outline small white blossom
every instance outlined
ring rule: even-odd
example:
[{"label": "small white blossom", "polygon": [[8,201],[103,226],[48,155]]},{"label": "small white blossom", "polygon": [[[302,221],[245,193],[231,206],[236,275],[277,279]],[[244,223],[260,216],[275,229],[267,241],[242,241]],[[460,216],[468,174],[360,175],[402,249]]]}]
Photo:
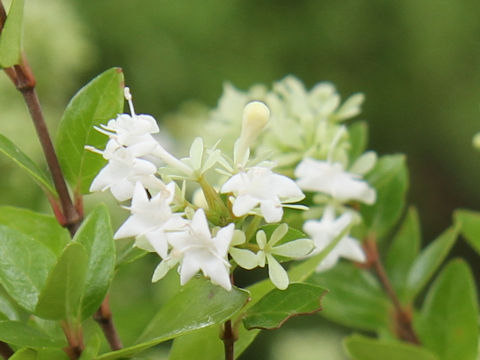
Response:
[{"label": "small white blossom", "polygon": [[[320,221],[312,220],[307,221],[303,226],[303,230],[311,237],[315,244],[315,249],[313,254],[317,254],[325,249],[340,236],[348,227],[352,221],[352,214],[346,213],[335,219],[335,209],[331,206],[327,206]],[[358,241],[348,235],[344,235],[318,266],[316,271],[324,271],[334,266],[340,257],[344,257],[351,260],[359,262],[366,262],[366,257]]]},{"label": "small white blossom", "polygon": [[135,236],[139,240],[138,244],[142,244],[142,239],[145,238],[150,246],[139,246],[148,250],[152,248],[163,258],[167,258],[168,246],[167,233],[173,231],[181,231],[187,222],[180,214],[173,214],[169,206],[173,199],[175,191],[175,184],[171,182],[153,197],[149,199],[146,191],[140,182],[137,182],[130,209],[132,214],[116,232],[114,238],[117,239]]},{"label": "small white blossom", "polygon": [[325,193],[342,202],[346,202],[352,200],[357,200],[369,204],[373,204],[376,199],[376,191],[365,181],[358,175],[351,173],[345,171],[343,165],[339,163],[333,163],[328,161],[316,160],[310,158],[306,158],[295,168],[295,176],[298,178],[297,183],[303,190],[310,191],[316,191]]},{"label": "small white blossom", "polygon": [[273,232],[268,243],[265,232],[261,230],[257,232],[256,237],[257,243],[260,249],[257,254],[258,266],[263,267],[268,264],[269,277],[274,285],[279,289],[282,290],[287,289],[289,282],[288,274],[285,270],[275,258],[274,255],[292,258],[298,258],[306,256],[313,249],[313,244],[311,240],[307,239],[299,239],[275,246],[288,232],[288,224],[280,224]]},{"label": "small white blossom", "polygon": [[233,202],[233,214],[238,217],[248,214],[252,210],[260,204],[260,210],[262,215],[268,223],[276,222],[280,221],[283,215],[282,203],[287,203],[296,202],[304,198],[304,195],[295,182],[288,177],[274,173],[270,169],[263,167],[253,167],[246,172],[243,171],[233,176],[225,182],[221,189],[221,193],[233,193],[236,197]]},{"label": "small white blossom", "polygon": [[187,227],[187,231],[169,234],[169,241],[172,246],[174,251],[183,255],[181,259],[179,268],[181,284],[183,285],[191,279],[200,269],[206,277],[209,277],[212,283],[220,285],[227,290],[231,290],[231,284],[229,274],[230,263],[227,260],[227,254],[234,232],[234,223],[222,228],[217,232],[216,236],[212,238],[208,225],[206,217],[203,209],[198,209],[195,213],[191,222]]},{"label": "small white blossom", "polygon": [[159,190],[163,188],[163,183],[154,176],[158,168],[147,160],[136,158],[126,148],[119,148],[110,154],[110,158],[108,163],[98,174],[93,181],[90,187],[91,192],[110,190],[112,194],[117,200],[122,201],[132,198],[136,182],[140,182],[146,188],[153,190]]}]

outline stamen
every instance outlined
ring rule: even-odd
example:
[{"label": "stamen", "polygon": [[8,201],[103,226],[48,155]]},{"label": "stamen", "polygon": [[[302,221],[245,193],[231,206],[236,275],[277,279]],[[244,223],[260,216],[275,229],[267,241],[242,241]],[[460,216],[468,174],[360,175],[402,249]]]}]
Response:
[{"label": "stamen", "polygon": [[104,152],[94,147],[89,145],[85,145],[84,148],[85,150],[102,155],[103,155]]},{"label": "stamen", "polygon": [[127,100],[129,105],[130,111],[132,117],[136,117],[136,116],[132,100],[132,95],[131,95],[129,87],[125,87],[124,90],[124,96],[126,100]]}]

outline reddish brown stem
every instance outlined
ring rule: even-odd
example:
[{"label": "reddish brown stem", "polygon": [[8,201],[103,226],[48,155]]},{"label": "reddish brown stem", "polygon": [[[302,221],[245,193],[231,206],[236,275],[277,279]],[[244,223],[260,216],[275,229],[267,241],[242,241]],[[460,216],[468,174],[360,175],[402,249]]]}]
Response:
[{"label": "reddish brown stem", "polygon": [[[225,360],[234,360],[234,344],[238,337],[232,326],[232,320],[227,320],[224,324],[222,333],[221,334],[221,339],[224,343],[225,356]],[[233,272],[230,276],[231,285],[235,284],[234,283]]]},{"label": "reddish brown stem", "polygon": [[66,322],[62,322],[62,327],[68,343],[69,345],[68,347],[64,348],[64,350],[71,360],[76,360],[80,358],[84,348],[82,330],[80,325],[72,325]]},{"label": "reddish brown stem", "polygon": [[6,343],[0,341],[0,355],[5,359],[9,359],[14,353],[13,349]]},{"label": "reddish brown stem", "polygon": [[420,341],[413,328],[412,323],[412,316],[411,311],[403,307],[393,286],[392,285],[379,256],[377,245],[375,239],[369,238],[364,242],[364,247],[367,254],[367,263],[373,267],[378,277],[394,306],[395,311],[394,315],[395,329],[398,337],[403,340],[414,344],[421,345]]},{"label": "reddish brown stem", "polygon": [[98,323],[102,329],[107,340],[112,350],[118,350],[124,347],[114,326],[113,319],[109,304],[109,299],[108,294],[102,303],[102,304],[95,314],[94,313],[94,318]]},{"label": "reddish brown stem", "polygon": [[82,219],[76,210],[73,204],[61,169],[50,137],[35,88],[35,79],[26,61],[21,65],[14,66],[17,78],[16,88],[22,93],[30,113],[37,132],[38,137],[42,146],[53,181],[59,197],[66,224],[61,224],[69,229],[73,236]]}]

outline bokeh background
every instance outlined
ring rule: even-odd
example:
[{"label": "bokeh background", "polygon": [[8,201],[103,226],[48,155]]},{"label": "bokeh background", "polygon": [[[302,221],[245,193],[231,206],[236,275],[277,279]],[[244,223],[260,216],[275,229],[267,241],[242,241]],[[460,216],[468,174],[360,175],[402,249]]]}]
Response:
[{"label": "bokeh background", "polygon": [[[170,117],[187,101],[214,107],[226,80],[243,90],[256,83],[270,84],[288,74],[297,75],[309,88],[319,81],[332,81],[344,98],[359,90],[367,95],[361,118],[368,121],[370,128],[370,148],[381,154],[407,153],[411,179],[409,201],[419,208],[425,244],[451,224],[451,212],[458,207],[480,209],[480,155],[472,148],[471,139],[480,127],[480,3],[476,0],[412,0],[394,1],[372,0],[175,0],[81,0],[29,0],[26,5],[25,49],[39,81],[39,93],[53,134],[68,99],[93,76],[112,66],[121,66],[134,93],[137,112],[153,114],[161,122]],[[280,331],[263,334],[244,359],[318,359],[320,353],[330,360],[342,359],[340,339],[346,330],[329,325],[317,315],[308,319],[295,319]],[[131,342],[151,316],[155,308],[168,299],[169,290],[177,280],[172,278],[154,286],[149,283],[156,258],[147,258],[120,271],[113,285],[112,303],[125,343]],[[8,136],[39,163],[43,162],[34,131],[19,95],[12,88],[6,76],[0,74],[0,133]],[[2,156],[0,162],[0,203],[50,211],[37,187]],[[461,243],[454,248],[454,255],[467,257],[474,267],[479,260]],[[150,358],[161,358],[161,349],[154,354]]]}]

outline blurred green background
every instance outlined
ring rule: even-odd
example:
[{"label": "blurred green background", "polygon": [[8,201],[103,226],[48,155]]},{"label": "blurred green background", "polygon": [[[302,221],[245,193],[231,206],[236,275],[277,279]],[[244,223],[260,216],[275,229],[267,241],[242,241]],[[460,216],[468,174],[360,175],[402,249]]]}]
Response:
[{"label": "blurred green background", "polygon": [[[471,139],[480,127],[480,3],[476,0],[412,0],[394,1],[368,0],[202,0],[145,0],[139,1],[117,0],[44,0],[27,2],[27,21],[25,33],[25,49],[39,81],[39,92],[53,133],[68,100],[84,83],[108,67],[119,66],[124,69],[127,81],[134,94],[137,112],[154,114],[160,121],[168,114],[176,111],[183,102],[193,99],[214,107],[226,80],[243,90],[256,83],[270,84],[288,74],[295,74],[309,87],[320,81],[332,81],[344,98],[357,91],[365,92],[367,99],[360,118],[368,120],[370,127],[370,148],[382,154],[401,152],[407,154],[411,177],[409,200],[419,208],[425,242],[430,240],[451,224],[451,212],[458,207],[480,209],[480,155],[471,147]],[[121,271],[115,283],[112,298],[119,325],[134,324],[134,330],[122,334],[127,344],[132,339],[154,310],[152,305],[164,302],[167,285],[151,286],[149,279],[156,259],[149,258]],[[328,359],[340,359],[338,341],[344,329],[323,331],[325,324],[317,316],[313,320],[297,320],[280,332],[264,334],[256,347],[246,355],[245,359],[267,359],[267,349],[276,340],[283,350],[270,353],[270,359],[292,359],[288,349],[312,347],[330,349]],[[0,80],[0,132],[10,137],[39,162],[43,160],[31,124],[20,98],[2,73]],[[22,206],[48,211],[48,207],[34,184],[2,156],[0,160],[0,203]],[[463,245],[457,245],[454,254],[469,257],[472,264],[479,262]],[[138,295],[115,300],[115,295],[125,293]],[[319,339],[329,339],[324,345]]]}]

